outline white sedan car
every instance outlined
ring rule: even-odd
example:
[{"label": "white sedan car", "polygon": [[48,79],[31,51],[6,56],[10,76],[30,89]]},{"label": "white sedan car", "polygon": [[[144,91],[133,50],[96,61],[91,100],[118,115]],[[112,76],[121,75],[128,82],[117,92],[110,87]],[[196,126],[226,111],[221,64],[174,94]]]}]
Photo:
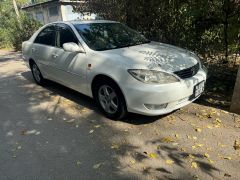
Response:
[{"label": "white sedan car", "polygon": [[22,49],[24,59],[31,70],[36,83],[42,85],[48,79],[57,82],[95,99],[101,109],[107,117],[115,119],[124,117],[128,112],[132,112],[147,115],[159,115],[169,113],[186,105],[197,99],[203,92],[207,74],[206,70],[196,55],[189,51],[171,45],[150,41],[137,32],[118,22],[101,20],[89,21],[57,22],[48,24],[39,29],[28,41],[23,42]]}]

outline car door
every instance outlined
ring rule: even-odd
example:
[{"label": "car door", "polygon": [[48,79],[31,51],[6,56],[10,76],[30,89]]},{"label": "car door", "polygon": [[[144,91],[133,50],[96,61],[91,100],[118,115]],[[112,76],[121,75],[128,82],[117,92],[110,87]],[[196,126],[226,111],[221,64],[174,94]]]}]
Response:
[{"label": "car door", "polygon": [[55,25],[50,25],[46,27],[41,31],[40,32],[35,39],[31,50],[32,52],[32,57],[33,59],[37,64],[40,70],[44,76],[45,77],[49,78],[51,74],[51,70],[48,65],[49,65],[49,63],[53,57],[53,53],[55,49],[55,38],[56,34]]},{"label": "car door", "polygon": [[49,66],[51,66],[55,69],[52,70],[53,76],[57,78],[58,82],[83,93],[85,92],[87,87],[86,82],[86,78],[87,64],[86,55],[85,53],[73,52],[68,52],[63,49],[63,44],[66,43],[75,43],[81,46],[81,45],[78,39],[73,31],[70,26],[67,25],[62,23],[60,23],[56,25],[56,47],[53,53],[53,59],[50,63]]}]

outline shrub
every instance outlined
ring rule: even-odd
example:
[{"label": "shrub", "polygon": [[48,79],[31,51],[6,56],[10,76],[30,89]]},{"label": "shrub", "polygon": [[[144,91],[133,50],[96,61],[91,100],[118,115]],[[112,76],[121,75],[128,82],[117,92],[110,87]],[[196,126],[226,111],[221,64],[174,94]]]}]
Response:
[{"label": "shrub", "polygon": [[7,30],[6,31],[7,37],[6,37],[9,42],[15,49],[16,50],[21,50],[21,46],[22,42],[28,40],[32,35],[42,24],[31,17],[27,16],[27,15],[22,13],[19,21],[15,18],[11,18],[9,21]]}]

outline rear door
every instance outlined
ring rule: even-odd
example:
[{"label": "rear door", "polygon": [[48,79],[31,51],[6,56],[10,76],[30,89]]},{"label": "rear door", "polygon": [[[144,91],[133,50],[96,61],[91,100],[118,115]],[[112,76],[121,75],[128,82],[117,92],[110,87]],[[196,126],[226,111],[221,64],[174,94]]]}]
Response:
[{"label": "rear door", "polygon": [[50,62],[53,58],[53,54],[55,49],[55,44],[56,46],[55,40],[56,34],[55,25],[50,25],[46,27],[39,33],[34,41],[31,51],[32,51],[32,56],[34,60],[37,64],[40,69],[40,70],[45,77],[50,78],[51,74],[51,68],[49,68],[49,64]]}]

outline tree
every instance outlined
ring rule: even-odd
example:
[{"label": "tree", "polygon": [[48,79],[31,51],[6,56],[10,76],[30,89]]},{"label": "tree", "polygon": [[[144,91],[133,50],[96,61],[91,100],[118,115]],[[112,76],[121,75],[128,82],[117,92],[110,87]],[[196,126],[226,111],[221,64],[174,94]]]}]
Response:
[{"label": "tree", "polygon": [[19,10],[18,9],[16,0],[13,0],[13,5],[16,15],[16,17],[20,26],[21,26],[20,17]]},{"label": "tree", "polygon": [[150,39],[168,43],[176,45],[196,51],[203,55],[218,54],[224,54],[227,61],[229,53],[239,53],[240,21],[240,4],[239,0],[177,0],[115,0],[86,0],[84,5],[75,4],[75,10],[80,12],[89,11],[98,14],[106,19],[108,19],[120,21],[137,30],[142,33]]},{"label": "tree", "polygon": [[30,17],[28,17],[25,13],[16,11],[17,6],[22,6],[25,2],[26,4],[27,0],[16,0],[16,5],[14,8],[14,1],[10,0],[5,0],[0,2],[0,42],[1,46],[8,47],[8,46],[13,47],[17,50],[21,50],[21,43],[29,38],[41,25],[40,23]]}]

